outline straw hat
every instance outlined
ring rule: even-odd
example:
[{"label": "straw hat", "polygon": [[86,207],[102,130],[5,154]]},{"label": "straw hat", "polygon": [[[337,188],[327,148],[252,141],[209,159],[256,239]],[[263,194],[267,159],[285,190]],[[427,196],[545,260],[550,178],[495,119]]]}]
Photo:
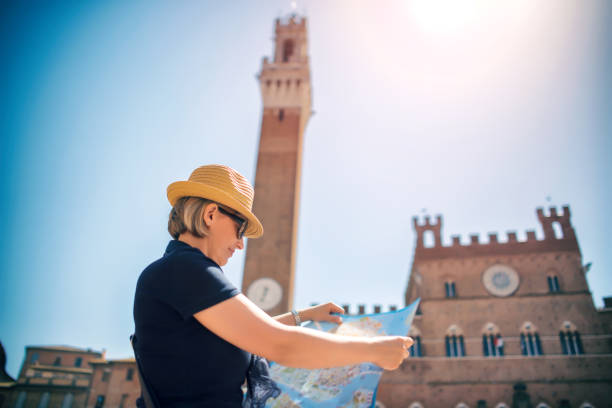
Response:
[{"label": "straw hat", "polygon": [[257,238],[263,235],[263,225],[252,212],[254,193],[253,188],[246,178],[230,167],[215,164],[202,166],[194,170],[187,181],[178,181],[169,185],[167,189],[167,195],[169,202],[173,207],[179,198],[187,196],[194,196],[208,199],[228,207],[236,211],[248,220],[248,224],[244,236],[248,238]]}]

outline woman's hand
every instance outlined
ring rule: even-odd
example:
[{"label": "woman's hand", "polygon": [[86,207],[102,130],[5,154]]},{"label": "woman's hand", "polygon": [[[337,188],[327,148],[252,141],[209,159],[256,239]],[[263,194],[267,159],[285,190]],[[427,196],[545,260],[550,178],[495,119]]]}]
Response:
[{"label": "woman's hand", "polygon": [[394,370],[399,367],[405,358],[409,357],[409,349],[414,343],[412,338],[399,336],[382,336],[372,338],[373,347],[375,347],[375,355],[376,357],[373,363],[386,370]]},{"label": "woman's hand", "polygon": [[299,314],[302,321],[312,320],[313,321],[327,321],[339,324],[342,323],[342,318],[338,316],[331,315],[331,313],[335,313],[344,314],[344,309],[332,302],[327,303],[318,305],[305,309],[300,310]]}]

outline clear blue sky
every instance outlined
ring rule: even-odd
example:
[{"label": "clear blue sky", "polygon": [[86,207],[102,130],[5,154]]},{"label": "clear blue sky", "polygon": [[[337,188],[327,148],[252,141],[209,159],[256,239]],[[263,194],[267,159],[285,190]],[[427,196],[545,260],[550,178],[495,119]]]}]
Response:
[{"label": "clear blue sky", "polygon": [[[602,297],[612,295],[612,257],[609,244],[612,164],[611,6],[604,0],[486,2],[477,0],[333,1],[300,1],[297,9],[308,16],[314,115],[306,129],[296,283],[296,307],[331,300],[341,303],[402,304],[415,241],[410,217],[424,213],[444,215],[444,243],[449,243],[451,234],[461,234],[466,244],[470,233],[500,232],[517,229],[521,240],[529,228],[543,238],[534,212],[537,206],[569,204],[585,262],[594,262],[587,278],[598,307]],[[129,356],[134,285],[141,270],[161,254],[167,242],[165,188],[170,182],[187,177],[192,169],[205,163],[225,163],[253,180],[262,107],[256,77],[263,56],[272,55],[273,19],[291,11],[290,1],[236,2],[86,2],[5,4],[0,24],[1,60],[0,176],[2,200],[0,251],[0,338],[8,353],[8,372],[17,375],[26,345],[64,344],[106,350],[109,358]],[[239,253],[224,270],[240,287],[244,255]]]}]

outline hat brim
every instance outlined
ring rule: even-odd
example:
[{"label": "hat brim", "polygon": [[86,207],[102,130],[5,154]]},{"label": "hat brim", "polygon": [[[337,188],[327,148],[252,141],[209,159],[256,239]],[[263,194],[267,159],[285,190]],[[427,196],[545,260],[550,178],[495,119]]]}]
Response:
[{"label": "hat brim", "polygon": [[257,238],[263,235],[263,226],[256,216],[252,213],[250,209],[245,206],[239,201],[221,190],[211,186],[197,182],[187,181],[178,181],[169,185],[167,189],[167,196],[171,205],[174,206],[177,200],[183,197],[190,196],[205,198],[226,206],[234,210],[243,216],[248,220],[248,224],[244,234],[246,238]]}]

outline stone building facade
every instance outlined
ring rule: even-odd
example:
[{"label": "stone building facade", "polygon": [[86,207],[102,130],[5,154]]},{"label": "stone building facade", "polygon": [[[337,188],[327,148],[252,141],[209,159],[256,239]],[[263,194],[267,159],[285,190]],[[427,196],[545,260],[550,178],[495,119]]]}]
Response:
[{"label": "stone building facade", "polygon": [[88,364],[93,360],[103,358],[105,353],[89,349],[61,346],[28,346],[25,351],[25,355],[20,372],[16,381],[5,388],[5,401],[3,407],[19,408],[40,407],[85,407],[92,375],[92,367]]},{"label": "stone building facade", "polygon": [[90,363],[93,368],[90,390],[86,405],[87,408],[100,408],[104,407],[113,408],[121,408],[136,407],[136,401],[140,396],[140,386],[136,363],[134,358],[126,358],[128,359],[107,360],[103,359],[95,360]]},{"label": "stone building facade", "polygon": [[[478,235],[471,236],[469,245],[462,245],[459,237],[453,237],[451,246],[442,245],[442,219],[439,215],[435,221],[413,219],[417,240],[409,282],[405,296],[407,305],[420,297],[420,309],[410,333],[417,341],[412,350],[414,357],[406,361],[397,371],[384,373],[378,393],[379,406],[390,408],[455,407],[459,408],[510,407],[612,407],[612,308],[597,310],[594,305],[585,275],[589,267],[584,265],[574,228],[571,223],[569,207],[563,207],[562,214],[552,207],[546,215],[543,209],[537,209],[537,216],[544,232],[544,239],[538,240],[534,231],[527,231],[527,241],[518,241],[516,232],[509,232],[505,241],[500,243],[496,234],[489,234],[488,243],[481,243]],[[432,245],[425,246],[426,234],[432,236]]]},{"label": "stone building facade", "polygon": [[127,408],[136,406],[136,400],[141,393],[134,359],[114,360],[106,360],[103,352],[64,346],[27,346],[24,359],[18,378],[14,381],[5,381],[0,384],[0,408]]}]

